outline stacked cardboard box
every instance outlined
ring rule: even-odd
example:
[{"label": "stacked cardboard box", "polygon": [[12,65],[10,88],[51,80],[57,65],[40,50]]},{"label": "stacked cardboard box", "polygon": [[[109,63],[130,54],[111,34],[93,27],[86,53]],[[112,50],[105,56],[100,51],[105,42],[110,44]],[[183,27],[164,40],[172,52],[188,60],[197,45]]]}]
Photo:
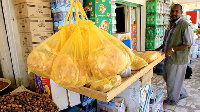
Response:
[{"label": "stacked cardboard box", "polygon": [[111,7],[111,1],[109,0],[85,0],[84,3],[84,9],[89,19],[95,22],[95,25],[101,29],[108,32],[108,33],[112,34],[112,24]]},{"label": "stacked cardboard box", "polygon": [[[24,60],[25,69],[28,73],[27,58],[28,56],[33,49],[40,44],[46,39],[52,35],[53,35],[53,24],[51,16],[50,1],[48,0],[13,0],[13,2],[15,10],[15,14],[17,19],[18,25],[18,30],[20,34],[20,39],[22,51],[22,55]],[[28,74],[28,78],[30,87],[31,90],[35,90],[35,79],[33,74],[31,72],[29,76]]]},{"label": "stacked cardboard box", "polygon": [[18,23],[18,29],[20,33],[20,38],[22,50],[22,54],[25,62],[26,71],[27,69],[27,64],[26,66],[27,57],[32,50],[38,45],[40,44],[46,39],[52,35],[53,35],[53,24],[51,16],[50,1],[48,0],[13,0],[13,3],[15,8],[15,12]]}]

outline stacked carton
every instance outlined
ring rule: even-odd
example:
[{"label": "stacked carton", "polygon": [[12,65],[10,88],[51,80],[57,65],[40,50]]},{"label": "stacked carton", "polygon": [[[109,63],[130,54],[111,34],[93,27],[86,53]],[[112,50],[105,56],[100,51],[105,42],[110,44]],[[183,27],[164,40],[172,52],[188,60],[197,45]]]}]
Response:
[{"label": "stacked carton", "polygon": [[112,34],[112,23],[111,6],[111,1],[109,0],[85,0],[84,3],[84,9],[89,19],[93,21],[94,23],[95,21],[95,25],[101,29],[111,34]]},{"label": "stacked carton", "polygon": [[[53,25],[51,16],[50,1],[48,0],[13,0],[13,3],[15,8],[15,12],[18,23],[18,29],[20,33],[20,38],[22,50],[22,54],[25,62],[26,64],[27,58],[27,57],[32,50],[34,48],[38,45],[40,44],[46,39],[52,35],[53,35]],[[27,71],[27,67],[26,65],[26,69]]]},{"label": "stacked carton", "polygon": [[[15,14],[17,19],[18,25],[18,30],[20,34],[20,39],[22,51],[22,55],[24,60],[25,70],[28,71],[27,60],[27,58],[30,53],[34,48],[40,44],[46,39],[52,35],[53,35],[53,25],[51,15],[50,3],[49,0],[13,0],[13,2],[15,10]],[[34,75],[31,73],[28,77],[30,88],[32,90],[36,89],[35,88],[34,79],[35,81]]]}]

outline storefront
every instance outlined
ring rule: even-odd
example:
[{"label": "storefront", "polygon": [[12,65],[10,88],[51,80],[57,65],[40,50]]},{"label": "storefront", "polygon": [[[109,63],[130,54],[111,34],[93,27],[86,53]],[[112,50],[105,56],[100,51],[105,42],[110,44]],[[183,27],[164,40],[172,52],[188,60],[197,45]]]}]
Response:
[{"label": "storefront", "polygon": [[[125,88],[132,90],[139,90],[134,93],[130,101],[131,105],[137,98],[137,105],[133,108],[128,107],[129,111],[133,111],[133,109],[144,111],[148,111],[150,99],[151,78],[153,77],[153,68],[165,58],[165,56],[162,52],[158,57],[157,53],[148,55],[156,55],[156,58],[150,61],[144,66],[140,68],[135,65],[135,70],[132,69],[130,77],[122,78],[120,84],[110,90],[105,92],[91,89],[84,86],[79,88],[63,87],[58,85],[52,80],[48,78],[40,77],[32,73],[28,74],[27,58],[31,51],[61,29],[61,26],[68,25],[69,23],[65,23],[66,16],[70,10],[71,3],[67,0],[38,0],[34,1],[28,0],[2,0],[0,6],[0,29],[1,33],[0,38],[0,58],[2,73],[0,71],[0,76],[11,81],[10,88],[14,89],[22,85],[31,90],[40,93],[47,93],[61,110],[73,107],[81,104],[84,109],[91,107],[96,107],[90,109],[105,111],[112,110],[112,105],[117,105],[117,101],[121,101],[119,109],[126,109],[129,101],[127,96],[124,101],[124,97],[128,94],[133,94],[130,92]],[[132,51],[139,56],[146,55],[144,51],[153,49],[148,49],[147,43],[147,39],[151,39],[156,37],[147,36],[147,32],[152,32],[152,28],[156,32],[159,39],[156,38],[157,47],[161,46],[162,41],[161,36],[164,36],[164,26],[164,22],[168,21],[165,17],[169,8],[164,7],[164,3],[169,5],[172,1],[168,0],[164,1],[160,0],[159,5],[160,12],[159,18],[160,24],[154,24],[156,29],[160,29],[159,32],[153,28],[147,18],[154,17],[150,14],[154,12],[145,13],[149,11],[149,2],[145,0],[94,0],[79,0],[89,20],[92,20],[97,27],[105,31],[112,35],[124,43]],[[74,9],[71,10],[72,14],[71,23],[76,23],[77,17],[81,18],[80,8],[78,16],[77,16]],[[111,105],[102,103],[111,101]],[[141,64],[140,62],[134,63],[137,64]],[[125,107],[121,106],[125,103]],[[114,97],[121,97],[119,99]],[[146,61],[149,60],[141,59]],[[140,51],[139,53],[135,51]]]}]

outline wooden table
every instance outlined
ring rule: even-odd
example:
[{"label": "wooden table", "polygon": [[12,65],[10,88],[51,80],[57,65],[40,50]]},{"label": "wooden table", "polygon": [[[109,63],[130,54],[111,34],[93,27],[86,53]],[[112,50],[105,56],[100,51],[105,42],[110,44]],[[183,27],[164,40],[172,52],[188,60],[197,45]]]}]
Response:
[{"label": "wooden table", "polygon": [[107,92],[106,93],[94,90],[91,89],[86,87],[72,88],[65,88],[71,91],[73,91],[77,93],[79,93],[83,95],[85,95],[89,97],[94,98],[101,101],[108,102],[124,90],[128,87],[134,82],[140,78],[142,77],[143,83],[142,81],[142,86],[144,86],[145,82],[148,81],[148,77],[150,78],[153,74],[153,67],[157,65],[159,63],[164,59],[165,59],[165,54],[162,54],[162,56],[151,63],[145,67],[137,71],[132,71],[132,75],[130,75],[130,76],[126,78],[122,78],[122,82],[121,85],[118,86]]}]

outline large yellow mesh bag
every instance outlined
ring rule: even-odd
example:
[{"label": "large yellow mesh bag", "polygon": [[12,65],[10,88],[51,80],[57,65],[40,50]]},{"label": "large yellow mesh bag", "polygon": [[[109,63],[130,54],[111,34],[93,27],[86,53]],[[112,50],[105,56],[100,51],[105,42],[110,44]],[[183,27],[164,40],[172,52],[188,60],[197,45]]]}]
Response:
[{"label": "large yellow mesh bag", "polygon": [[142,58],[138,56],[135,56],[135,58],[131,65],[131,70],[138,70],[148,65],[148,63]]}]

